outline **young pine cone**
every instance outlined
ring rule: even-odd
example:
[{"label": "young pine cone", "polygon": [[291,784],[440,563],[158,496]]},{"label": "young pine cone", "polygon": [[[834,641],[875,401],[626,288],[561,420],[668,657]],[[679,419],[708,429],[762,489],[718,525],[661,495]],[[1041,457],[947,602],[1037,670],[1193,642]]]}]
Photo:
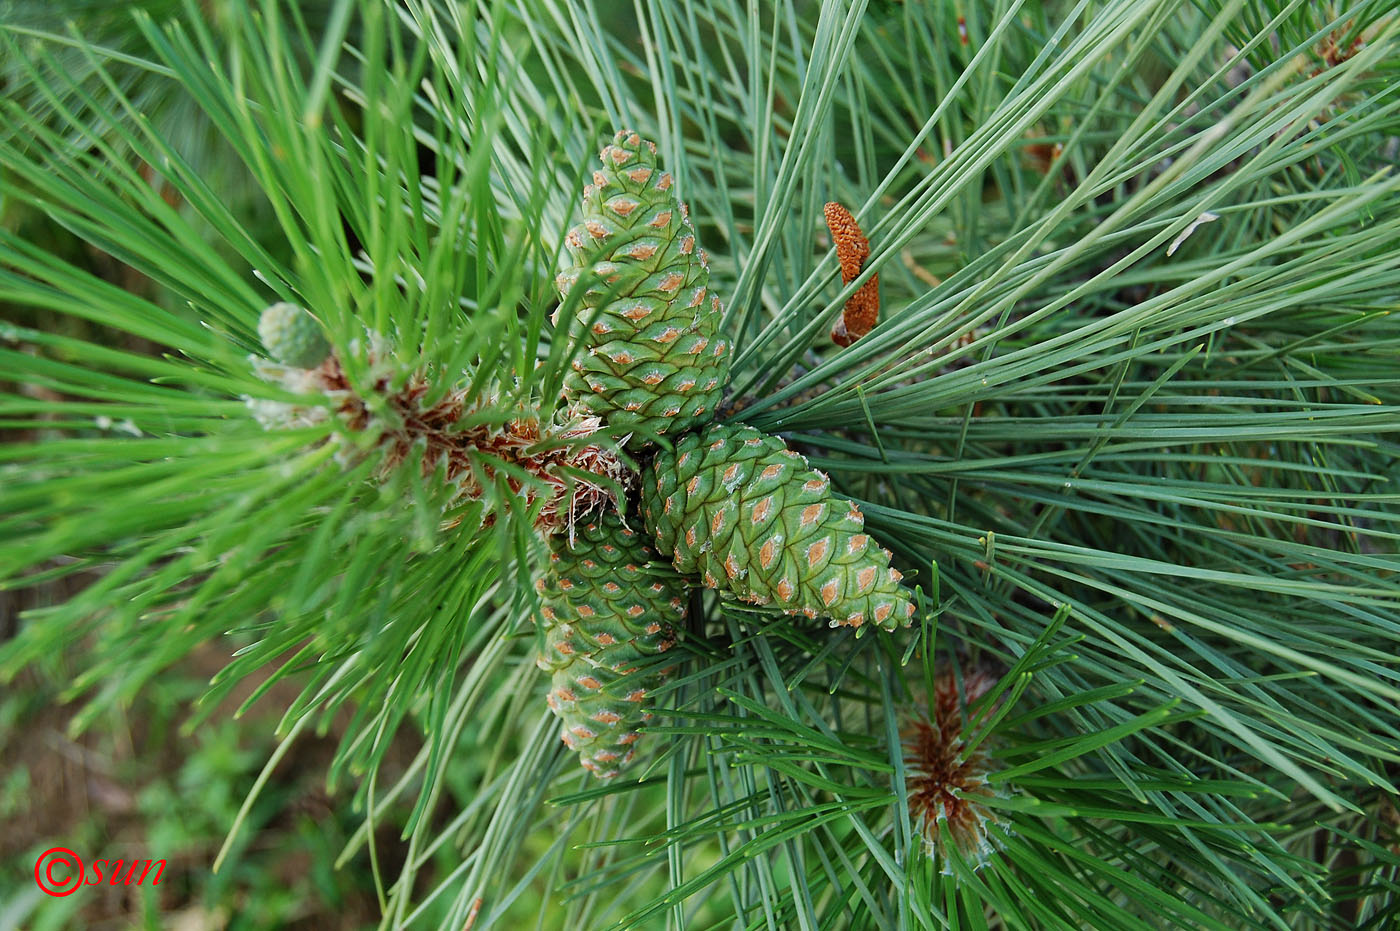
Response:
[{"label": "young pine cone", "polygon": [[610,513],[576,530],[572,545],[565,533],[552,538],[548,571],[539,581],[546,646],[536,662],[553,676],[547,704],[563,724],[562,740],[578,753],[583,766],[603,778],[615,777],[633,757],[639,726],[652,718],[653,690],[663,682],[670,669],[657,668],[656,658],[671,647],[685,611],[685,584],[646,544],[642,535],[626,528],[616,514]]},{"label": "young pine cone", "polygon": [[729,345],[718,333],[723,309],[718,298],[708,291],[709,272],[706,256],[699,247],[685,207],[672,192],[673,178],[658,167],[655,146],[629,131],[621,131],[600,154],[603,166],[583,192],[583,221],[566,234],[567,264],[555,280],[562,298],[567,298],[582,277],[588,283],[567,330],[585,346],[565,382],[565,391],[607,422],[613,435],[632,434],[631,447],[643,447],[652,435],[676,434],[713,419],[728,373]]},{"label": "young pine cone", "polygon": [[787,448],[782,440],[741,424],[719,424],[680,439],[672,452],[660,451],[642,477],[643,517],[661,552],[672,556],[675,568],[683,574],[699,574],[707,587],[721,589],[753,604],[773,604],[787,613],[829,618],[832,626],[875,624],[887,630],[910,623],[915,608],[908,590],[899,584],[901,574],[889,566],[889,554],[863,532],[863,516],[852,502],[831,493],[828,477],[808,468],[804,458]]}]

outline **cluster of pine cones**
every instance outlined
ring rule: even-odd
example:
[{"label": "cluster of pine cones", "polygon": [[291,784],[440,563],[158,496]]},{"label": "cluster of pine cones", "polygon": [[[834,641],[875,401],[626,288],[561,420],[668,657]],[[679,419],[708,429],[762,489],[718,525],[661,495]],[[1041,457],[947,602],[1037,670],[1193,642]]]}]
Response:
[{"label": "cluster of pine cones", "polygon": [[754,604],[854,627],[870,622],[888,630],[910,621],[914,607],[886,553],[863,532],[863,517],[854,504],[831,493],[829,480],[779,439],[738,423],[711,423],[727,379],[730,347],[721,334],[722,302],[708,290],[709,269],[684,205],[672,194],[673,178],[658,166],[655,145],[623,130],[600,152],[601,166],[583,192],[583,219],[565,238],[570,264],[556,279],[572,338],[583,345],[564,388],[642,454],[661,436],[671,441],[645,462],[641,482],[642,532],[633,531],[615,513],[603,516],[574,536],[556,535],[551,543],[550,570],[540,583],[547,645],[539,664],[554,675],[548,703],[563,722],[563,741],[578,752],[583,766],[601,776],[615,776],[633,756],[639,727],[650,718],[648,697],[667,673],[664,656],[684,618],[688,588],[699,583]]},{"label": "cluster of pine cones", "polygon": [[[610,508],[547,535],[549,565],[538,582],[545,646],[537,663],[552,676],[547,703],[563,724],[562,737],[587,769],[604,778],[618,775],[634,755],[640,727],[651,718],[655,691],[670,671],[665,655],[683,625],[691,587],[714,588],[745,602],[854,628],[869,623],[888,630],[910,623],[915,605],[884,550],[863,531],[863,517],[853,503],[832,493],[829,480],[778,439],[743,424],[713,422],[728,378],[730,346],[721,334],[722,302],[709,291],[709,267],[684,206],[673,193],[673,178],[658,165],[655,146],[632,131],[621,131],[601,150],[601,166],[583,192],[583,220],[565,236],[567,266],[555,279],[562,301],[553,321],[579,349],[563,387],[572,405],[601,420],[605,430],[641,462],[640,522]],[[291,365],[308,366],[326,349],[308,329],[316,321],[278,305],[265,313],[261,334],[271,356]]]}]

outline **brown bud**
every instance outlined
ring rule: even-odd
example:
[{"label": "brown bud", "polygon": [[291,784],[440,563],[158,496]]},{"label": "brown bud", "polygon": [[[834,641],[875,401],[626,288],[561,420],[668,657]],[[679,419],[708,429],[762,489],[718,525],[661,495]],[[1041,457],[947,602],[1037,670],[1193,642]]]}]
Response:
[{"label": "brown bud", "polygon": [[[870,253],[869,243],[850,211],[838,202],[828,202],[824,208],[825,218],[833,239],[841,269],[843,284],[848,284],[858,278]],[[842,316],[833,329],[831,338],[840,346],[847,346],[868,333],[878,321],[879,305],[878,274],[870,277],[846,302]]]}]

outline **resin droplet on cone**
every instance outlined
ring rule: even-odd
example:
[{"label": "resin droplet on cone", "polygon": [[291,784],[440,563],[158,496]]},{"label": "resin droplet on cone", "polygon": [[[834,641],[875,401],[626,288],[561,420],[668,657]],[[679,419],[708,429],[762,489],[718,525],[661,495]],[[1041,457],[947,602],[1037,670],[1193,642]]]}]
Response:
[{"label": "resin droplet on cone", "polygon": [[863,516],[851,501],[832,494],[827,476],[808,468],[805,459],[785,446],[782,440],[743,425],[716,425],[678,440],[673,451],[660,451],[643,475],[642,494],[644,517],[660,551],[671,556],[678,572],[700,575],[706,586],[728,591],[747,602],[777,606],[787,613],[829,618],[833,626],[872,623],[888,630],[909,623],[914,609],[909,591],[899,584],[901,575],[889,565],[889,554],[863,531]]},{"label": "resin droplet on cone", "polygon": [[553,538],[546,575],[536,583],[541,596],[546,647],[536,662],[552,675],[548,705],[563,724],[562,738],[579,756],[583,766],[603,778],[616,776],[633,757],[640,726],[652,717],[653,693],[670,671],[656,666],[656,658],[670,648],[685,611],[685,582],[648,547],[642,535],[623,526],[621,519],[612,513],[577,529],[572,545],[565,533]]},{"label": "resin droplet on cone", "polygon": [[708,290],[709,270],[684,206],[673,194],[674,179],[657,165],[655,145],[623,130],[601,152],[602,167],[583,191],[583,221],[566,234],[566,265],[555,281],[565,302],[582,278],[585,287],[568,326],[569,335],[584,345],[565,382],[565,391],[606,420],[613,435],[633,434],[632,447],[644,446],[650,436],[680,433],[712,419],[728,375],[729,345],[719,334],[722,309],[719,299]]}]

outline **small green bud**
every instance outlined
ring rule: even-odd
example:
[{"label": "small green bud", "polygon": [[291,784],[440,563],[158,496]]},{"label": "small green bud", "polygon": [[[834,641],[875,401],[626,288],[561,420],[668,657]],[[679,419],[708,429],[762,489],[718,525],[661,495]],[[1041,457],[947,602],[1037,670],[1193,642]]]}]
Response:
[{"label": "small green bud", "polygon": [[261,314],[258,326],[259,335],[271,358],[283,364],[308,369],[317,366],[330,354],[330,347],[316,319],[305,309],[291,303],[279,302],[266,308]]}]

